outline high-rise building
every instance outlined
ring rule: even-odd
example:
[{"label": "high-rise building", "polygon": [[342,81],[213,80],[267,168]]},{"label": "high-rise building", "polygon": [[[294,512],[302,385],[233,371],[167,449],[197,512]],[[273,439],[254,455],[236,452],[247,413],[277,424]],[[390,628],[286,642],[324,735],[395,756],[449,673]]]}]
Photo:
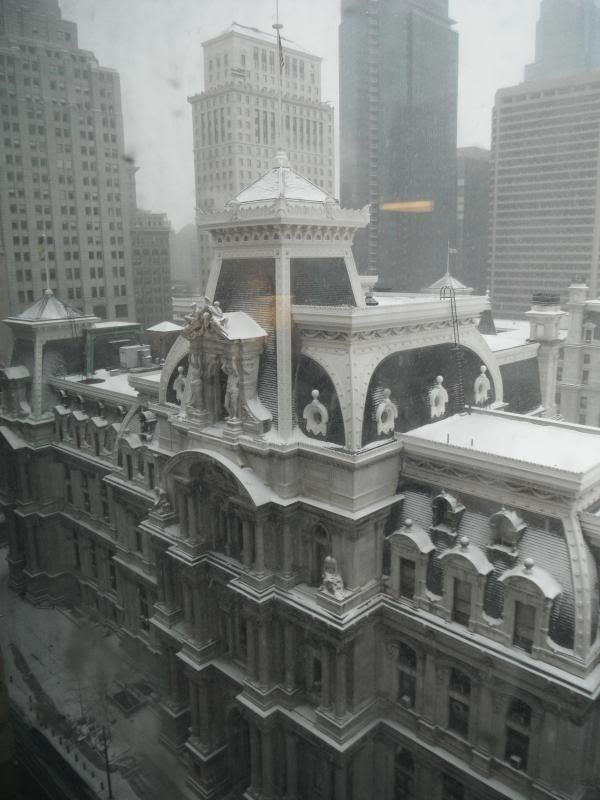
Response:
[{"label": "high-rise building", "polygon": [[[321,100],[321,58],[308,53],[289,40],[283,39],[282,103],[281,114],[278,103],[278,88],[280,61],[276,39],[273,34],[234,23],[218,36],[203,43],[204,57],[204,91],[190,98],[193,111],[194,154],[197,207],[200,213],[224,206],[229,199],[262,175],[273,164],[278,146],[283,146],[294,163],[307,178],[333,195],[335,190],[334,147],[334,113],[332,105]],[[199,239],[202,286],[206,284],[211,252],[208,237],[201,235]],[[281,135],[277,132],[281,122]]]},{"label": "high-rise building", "polygon": [[495,310],[504,315],[520,314],[528,308],[533,293],[543,290],[560,295],[565,300],[568,285],[578,277],[587,282],[594,296],[598,289],[598,271],[600,255],[600,205],[597,199],[597,187],[600,174],[598,139],[600,132],[600,70],[551,81],[528,82],[497,92],[493,118],[491,167],[490,250],[492,300]]},{"label": "high-rise building", "polygon": [[535,62],[525,67],[525,80],[549,79],[563,77],[600,66],[600,8],[597,0],[542,0],[539,19],[537,24]]},{"label": "high-rise building", "polygon": [[7,303],[11,313],[18,313],[38,297],[48,281],[51,288],[82,311],[104,317],[135,319],[121,105],[118,73],[100,66],[92,52],[78,48],[76,24],[62,19],[57,0],[0,0],[0,118],[3,130],[0,142],[0,224],[6,262]]},{"label": "high-rise building", "polygon": [[489,226],[489,169],[490,151],[477,147],[464,147],[457,150],[457,262],[456,273],[463,283],[472,288],[478,293],[484,293],[487,287],[489,248],[488,230]]},{"label": "high-rise building", "polygon": [[[456,167],[458,68],[458,36],[449,17],[447,0],[343,0],[340,32],[340,194],[342,203],[349,207],[371,206],[371,222],[365,235],[358,236],[355,252],[359,271],[380,274],[380,285],[401,290],[417,290],[434,282],[446,261],[448,242],[454,243],[456,222]],[[421,213],[382,209],[382,205],[422,201],[434,205],[432,211]]]},{"label": "high-rise building", "polygon": [[130,211],[130,231],[135,294],[135,311],[137,319],[144,329],[172,319],[170,245],[171,225],[167,215],[138,208],[135,174],[138,168],[129,163],[128,172]]}]

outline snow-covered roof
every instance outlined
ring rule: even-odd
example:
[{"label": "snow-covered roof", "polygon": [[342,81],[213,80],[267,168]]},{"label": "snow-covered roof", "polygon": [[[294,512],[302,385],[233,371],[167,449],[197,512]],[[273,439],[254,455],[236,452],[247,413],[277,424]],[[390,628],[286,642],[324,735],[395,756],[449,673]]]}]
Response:
[{"label": "snow-covered roof", "polygon": [[83,316],[80,312],[59,300],[50,289],[46,289],[42,297],[36,302],[17,316],[17,319],[34,321],[67,319],[74,319]]},{"label": "snow-covered roof", "polygon": [[221,318],[213,318],[213,322],[216,322],[225,336],[231,341],[261,338],[267,336],[265,330],[249,315],[242,311],[225,313]]},{"label": "snow-covered roof", "polygon": [[547,599],[552,600],[560,594],[562,590],[561,586],[555,578],[545,570],[535,565],[532,559],[526,559],[524,563],[518,565],[502,574],[498,580],[503,583],[518,579],[531,581]]},{"label": "snow-covered roof", "polygon": [[503,412],[472,410],[471,414],[455,415],[412,431],[404,436],[408,440],[415,439],[487,454],[497,457],[578,474],[584,473],[600,465],[600,430],[544,419],[536,419]]},{"label": "snow-covered roof", "polygon": [[458,293],[471,293],[473,289],[468,288],[457,279],[452,276],[448,270],[443,276],[428,287],[425,291],[429,293],[432,292],[438,292],[445,288],[453,290]]},{"label": "snow-covered roof", "polygon": [[[129,375],[125,372],[113,375],[107,370],[101,369],[96,371],[90,376],[88,376],[88,384],[89,378],[93,379],[93,388],[124,394],[130,396],[137,396],[137,391],[130,386],[128,379]],[[82,379],[81,374],[66,376],[64,380],[81,385]]]},{"label": "snow-covered roof", "polygon": [[147,331],[154,332],[171,332],[178,331],[182,330],[182,326],[176,324],[172,322],[166,320],[146,329]]},{"label": "snow-covered roof", "polygon": [[263,202],[271,202],[278,199],[292,201],[316,203],[333,203],[337,204],[337,200],[331,195],[293,170],[290,166],[284,153],[280,150],[277,156],[278,162],[273,168],[249,186],[242,190],[228,205]]},{"label": "snow-covered roof", "polygon": [[96,323],[93,327],[93,329],[108,329],[122,327],[129,327],[138,324],[128,321],[105,320]]}]

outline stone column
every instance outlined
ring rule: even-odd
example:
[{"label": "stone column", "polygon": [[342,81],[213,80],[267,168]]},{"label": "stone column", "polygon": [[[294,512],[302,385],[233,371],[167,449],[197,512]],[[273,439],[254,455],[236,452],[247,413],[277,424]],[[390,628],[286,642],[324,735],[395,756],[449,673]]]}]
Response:
[{"label": "stone column", "polygon": [[191,721],[191,733],[193,737],[197,737],[199,734],[199,723],[198,688],[193,680],[189,682],[190,699]]},{"label": "stone column", "polygon": [[250,731],[250,762],[251,784],[251,788],[257,796],[260,792],[262,787],[261,778],[261,744],[260,733],[251,724]]},{"label": "stone column", "polygon": [[290,692],[294,690],[295,686],[295,663],[296,659],[295,648],[295,630],[291,622],[286,622],[284,630],[285,652],[285,689]]},{"label": "stone column", "polygon": [[327,757],[324,754],[321,758],[320,767],[322,779],[322,795],[323,800],[331,800],[331,774],[332,766]]},{"label": "stone column", "polygon": [[265,573],[264,553],[264,534],[263,527],[264,523],[262,519],[257,518],[255,522],[255,559],[254,570],[259,576]]},{"label": "stone column", "polygon": [[336,765],[335,770],[335,792],[334,794],[335,800],[345,800],[347,793],[347,767],[345,763]]},{"label": "stone column", "polygon": [[182,585],[183,605],[184,611],[184,622],[187,631],[191,632],[193,629],[193,621],[194,621],[192,600],[190,587],[188,583],[184,582]]},{"label": "stone column", "polygon": [[288,731],[285,735],[286,769],[286,800],[297,800],[298,796],[298,772],[296,740],[293,734]]},{"label": "stone column", "polygon": [[164,597],[166,605],[170,608],[175,607],[175,598],[173,582],[172,568],[168,556],[164,556],[164,571],[163,575],[164,581]]},{"label": "stone column", "polygon": [[430,725],[434,725],[436,720],[436,690],[437,684],[435,662],[434,655],[428,651],[425,655],[423,690],[423,717]]},{"label": "stone column", "polygon": [[191,601],[193,605],[194,630],[194,634],[198,641],[203,641],[206,637],[206,625],[204,605],[202,601],[200,586],[194,583],[190,588],[191,590]]},{"label": "stone column", "polygon": [[169,693],[172,700],[175,705],[179,706],[182,700],[180,686],[177,663],[175,652],[172,648],[167,649],[168,659],[169,683]]},{"label": "stone column", "polygon": [[248,654],[247,659],[248,675],[250,682],[256,682],[257,678],[256,659],[256,627],[253,619],[247,619],[246,623],[247,627],[247,646]]},{"label": "stone column", "polygon": [[279,436],[285,441],[291,437],[293,424],[292,412],[293,406],[291,365],[292,361],[290,273],[290,260],[282,248],[276,254],[276,307],[275,312],[277,352],[277,387],[278,409],[278,428]]},{"label": "stone column", "polygon": [[243,518],[242,521],[243,547],[242,561],[245,568],[249,570],[252,568],[252,538],[249,519]]},{"label": "stone column", "polygon": [[262,730],[262,800],[274,800],[275,773],[275,766],[273,750],[273,729]]},{"label": "stone column", "polygon": [[258,664],[259,682],[261,686],[265,687],[269,685],[270,678],[270,674],[269,664],[270,660],[269,639],[266,620],[260,620],[258,623]]},{"label": "stone column", "polygon": [[330,646],[327,644],[323,644],[321,648],[321,677],[322,681],[321,690],[321,705],[324,709],[328,709],[331,707],[330,684],[330,662],[331,658],[330,651]]},{"label": "stone column", "polygon": [[189,538],[188,506],[186,493],[181,488],[178,499],[180,522],[180,530],[183,538]]},{"label": "stone column", "polygon": [[293,573],[293,540],[292,527],[289,519],[285,518],[284,517],[282,534],[283,538],[283,558],[282,571],[284,577],[291,577]]},{"label": "stone column", "polygon": [[199,711],[199,726],[198,737],[203,748],[209,750],[211,745],[210,728],[210,713],[209,715],[210,689],[208,679],[201,677],[197,689],[197,699]]},{"label": "stone column", "polygon": [[347,687],[346,685],[347,677],[346,653],[345,649],[337,649],[335,655],[336,678],[335,695],[335,712],[337,717],[342,716],[346,713],[347,699]]},{"label": "stone column", "polygon": [[187,496],[188,535],[189,538],[195,541],[198,539],[196,504],[196,497],[190,492]]}]

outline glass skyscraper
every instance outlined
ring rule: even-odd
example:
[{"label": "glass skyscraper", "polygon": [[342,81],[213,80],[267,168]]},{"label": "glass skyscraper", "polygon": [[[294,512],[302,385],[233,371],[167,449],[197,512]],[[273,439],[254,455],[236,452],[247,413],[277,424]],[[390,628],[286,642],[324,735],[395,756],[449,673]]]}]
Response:
[{"label": "glass skyscraper", "polygon": [[[379,286],[399,290],[417,290],[432,283],[445,269],[448,243],[454,243],[456,216],[456,129],[458,73],[458,36],[448,15],[448,0],[343,0],[340,30],[340,146],[341,200],[345,207],[371,206],[371,223],[363,237],[357,237],[356,256],[359,271],[379,274]],[[432,201],[433,211],[419,214],[384,210],[382,206],[417,200]]]}]

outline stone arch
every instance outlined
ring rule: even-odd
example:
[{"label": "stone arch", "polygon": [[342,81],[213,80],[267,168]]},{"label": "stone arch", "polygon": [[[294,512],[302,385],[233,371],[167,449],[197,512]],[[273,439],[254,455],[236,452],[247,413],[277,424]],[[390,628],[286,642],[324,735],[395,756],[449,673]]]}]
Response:
[{"label": "stone arch", "polygon": [[253,506],[258,508],[272,501],[273,497],[270,491],[251,469],[242,467],[228,459],[223,454],[199,448],[181,451],[172,457],[167,463],[162,474],[163,487],[169,494],[172,489],[173,480],[178,474],[187,477],[194,466],[200,462],[213,463],[230,475],[241,493],[246,495]]},{"label": "stone arch", "polygon": [[341,445],[345,444],[345,428],[338,391],[332,378],[326,368],[315,359],[302,354],[299,358],[294,385],[294,406],[298,424],[302,431],[306,433],[306,425],[303,415],[304,410],[311,401],[311,392],[315,389],[319,391],[319,400],[325,407],[328,413],[327,434],[322,438],[326,441],[334,442]]},{"label": "stone arch", "polygon": [[[445,413],[452,414],[459,410],[456,375],[456,370],[451,343],[446,342],[408,350],[395,350],[384,355],[372,370],[364,403],[362,439],[363,446],[379,438],[386,438],[377,434],[376,417],[377,406],[384,398],[384,389],[390,388],[392,401],[398,406],[397,432],[405,432],[430,422],[429,403],[429,392],[437,375],[442,375],[450,399]],[[463,371],[463,385],[466,403],[472,400],[472,385],[479,372],[482,362],[487,367],[492,387],[492,401],[502,400],[502,381],[500,372],[487,345],[475,348],[472,340],[468,346],[461,344],[464,364]]]}]

